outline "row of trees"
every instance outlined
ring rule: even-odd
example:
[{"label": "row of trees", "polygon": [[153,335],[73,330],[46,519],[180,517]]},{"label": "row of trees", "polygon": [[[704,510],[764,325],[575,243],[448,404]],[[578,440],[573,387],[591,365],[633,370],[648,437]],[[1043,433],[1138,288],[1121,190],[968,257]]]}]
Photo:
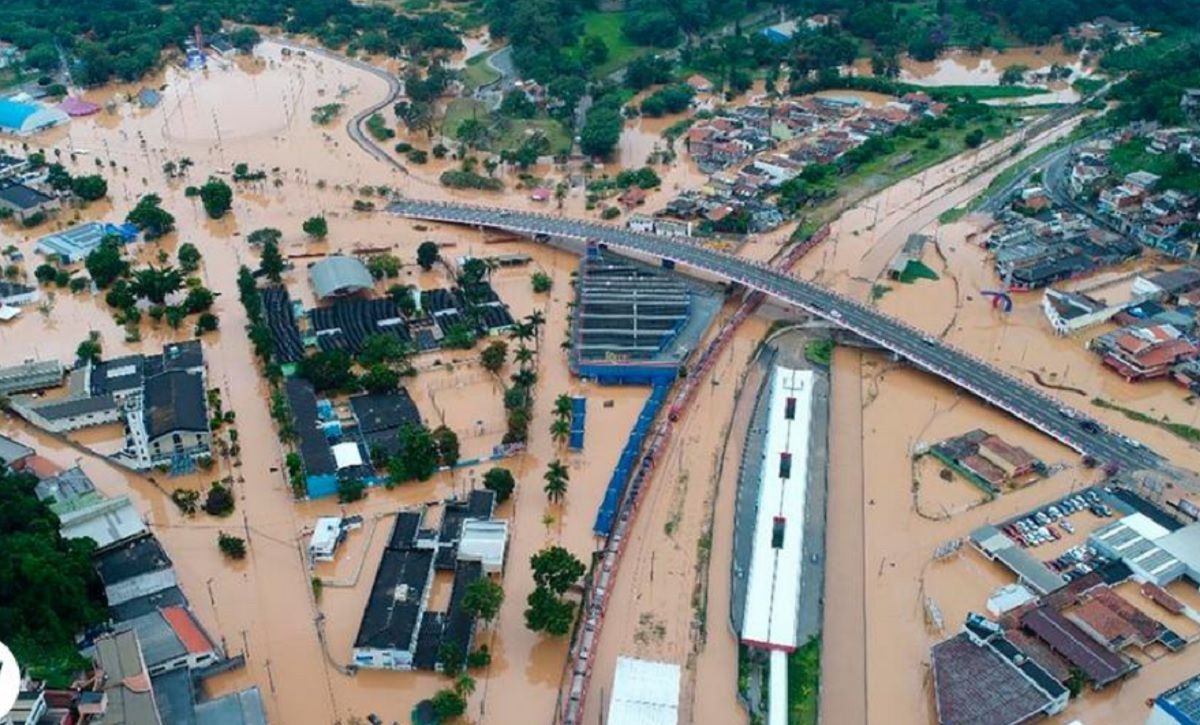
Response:
[{"label": "row of trees", "polygon": [[[179,48],[197,24],[208,36],[220,31],[223,21],[281,28],[287,32],[312,36],[328,47],[396,56],[404,53],[419,55],[435,51],[454,51],[463,47],[458,33],[451,27],[449,15],[429,12],[418,16],[402,14],[387,6],[361,5],[344,0],[182,0],[166,5],[150,0],[95,0],[86,4],[66,3],[48,6],[36,0],[8,0],[0,5],[0,37],[24,50],[26,66],[46,73],[60,69],[60,46],[75,60],[74,79],[88,85],[99,84],[115,76],[127,81],[136,80],[158,66],[164,49]],[[255,29],[244,27],[230,32],[231,43],[244,50],[251,49],[260,37]]]}]

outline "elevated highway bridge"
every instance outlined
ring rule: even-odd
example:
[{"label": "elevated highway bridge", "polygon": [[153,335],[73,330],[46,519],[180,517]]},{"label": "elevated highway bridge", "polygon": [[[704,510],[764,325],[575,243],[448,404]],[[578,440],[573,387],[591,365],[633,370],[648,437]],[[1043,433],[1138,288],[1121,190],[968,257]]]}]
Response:
[{"label": "elevated highway bridge", "polygon": [[600,223],[550,215],[462,204],[403,199],[391,204],[388,211],[403,217],[508,231],[529,236],[578,240],[652,256],[699,270],[761,292],[849,330],[925,370],[1002,409],[1097,463],[1125,470],[1161,468],[1167,461],[1145,446],[1106,427],[1083,412],[1073,408],[979,358],[918,329],[838,293],[774,270],[767,265],[703,247],[687,239],[655,236]]}]

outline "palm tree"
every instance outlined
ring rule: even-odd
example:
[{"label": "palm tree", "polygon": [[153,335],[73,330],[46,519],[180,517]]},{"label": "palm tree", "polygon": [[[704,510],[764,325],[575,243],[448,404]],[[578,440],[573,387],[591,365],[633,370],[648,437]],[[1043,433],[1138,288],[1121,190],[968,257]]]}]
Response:
[{"label": "palm tree", "polygon": [[523,342],[535,338],[536,330],[533,326],[525,322],[515,322],[510,332],[510,336],[518,341]]},{"label": "palm tree", "polygon": [[151,265],[134,273],[133,280],[130,286],[130,290],[137,297],[146,299],[155,304],[163,304],[167,296],[183,288],[183,274],[171,266],[156,268]]},{"label": "palm tree", "polygon": [[570,434],[570,424],[568,420],[561,418],[553,420],[550,426],[550,432],[553,439],[560,446],[567,440]]},{"label": "palm tree", "polygon": [[554,404],[554,415],[560,419],[567,420],[571,417],[572,409],[572,403],[571,399],[567,394],[563,393],[556,397]]},{"label": "palm tree", "polygon": [[529,388],[533,386],[537,379],[537,373],[530,369],[522,368],[512,375],[511,378],[515,385],[525,388]]},{"label": "palm tree", "polygon": [[469,675],[464,673],[459,675],[454,685],[454,689],[457,694],[464,698],[468,697],[476,690],[476,681]]},{"label": "palm tree", "polygon": [[565,465],[556,460],[550,462],[544,476],[545,482],[544,491],[551,502],[560,503],[566,493],[569,480],[569,473]]},{"label": "palm tree", "polygon": [[525,321],[533,330],[535,340],[535,344],[540,350],[541,328],[545,325],[546,321],[543,311],[535,309],[533,312],[526,316]]},{"label": "palm tree", "polygon": [[534,354],[532,350],[523,344],[514,351],[513,359],[523,368],[534,360]]}]

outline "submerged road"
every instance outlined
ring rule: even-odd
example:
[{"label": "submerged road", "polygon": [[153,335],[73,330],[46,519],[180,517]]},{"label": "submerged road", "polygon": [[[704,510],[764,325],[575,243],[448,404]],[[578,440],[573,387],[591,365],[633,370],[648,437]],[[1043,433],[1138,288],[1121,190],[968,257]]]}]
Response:
[{"label": "submerged road", "polygon": [[403,217],[503,230],[524,235],[581,240],[653,256],[701,270],[761,292],[845,328],[1006,411],[1076,451],[1103,464],[1113,464],[1124,470],[1156,469],[1165,466],[1166,460],[1141,444],[1106,427],[1090,417],[992,365],[933,336],[843,295],[774,270],[766,265],[703,247],[689,240],[648,235],[600,223],[555,216],[462,204],[403,199],[390,205],[388,211]]}]

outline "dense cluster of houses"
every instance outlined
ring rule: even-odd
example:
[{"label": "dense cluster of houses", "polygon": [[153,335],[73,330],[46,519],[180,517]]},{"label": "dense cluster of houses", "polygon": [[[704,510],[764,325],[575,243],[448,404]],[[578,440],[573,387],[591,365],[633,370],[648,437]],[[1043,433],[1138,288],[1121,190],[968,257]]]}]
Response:
[{"label": "dense cluster of houses", "polygon": [[[707,226],[719,231],[765,232],[780,226],[786,217],[769,199],[780,186],[801,174],[811,164],[834,164],[847,152],[873,137],[889,134],[899,126],[926,117],[940,116],[947,107],[923,93],[909,93],[898,101],[876,108],[867,107],[856,98],[810,96],[768,105],[763,101],[721,110],[694,125],[684,137],[685,148],[703,172],[711,175],[703,188],[686,190],[669,202],[659,217]],[[646,228],[656,226],[643,218],[630,222]]]},{"label": "dense cluster of houses", "polygon": [[[1083,146],[1074,153],[1068,182],[1071,194],[1089,203],[1094,199],[1095,209],[1113,228],[1137,240],[1145,246],[1179,258],[1190,258],[1198,252],[1196,225],[1199,209],[1196,196],[1164,186],[1162,177],[1145,170],[1133,171],[1118,178],[1112,173],[1109,157],[1115,144],[1136,140],[1130,131],[1112,138],[1104,138]],[[1200,172],[1200,135],[1192,131],[1176,128],[1151,131],[1145,138],[1147,153],[1161,156],[1172,155],[1185,159]]]},{"label": "dense cluster of houses", "polygon": [[1035,186],[1016,191],[1012,207],[996,214],[996,223],[983,241],[985,248],[990,251],[996,273],[1008,290],[1025,291],[1046,287],[1054,283],[1086,275],[1102,267],[1120,263],[1138,256],[1141,251],[1140,245],[1119,234],[1098,227],[1083,213],[1053,204],[1044,189]]},{"label": "dense cluster of houses", "polygon": [[1116,323],[1119,327],[1091,339],[1087,346],[1102,358],[1103,363],[1130,381],[1137,381],[1169,377],[1192,392],[1200,394],[1200,340],[1197,336],[1197,325],[1200,314],[1200,267],[1186,266],[1175,269],[1137,277],[1132,281],[1127,299],[1108,302],[1080,292],[1070,292],[1048,289],[1043,298],[1043,310],[1052,327],[1060,334],[1067,335],[1107,322]]}]

